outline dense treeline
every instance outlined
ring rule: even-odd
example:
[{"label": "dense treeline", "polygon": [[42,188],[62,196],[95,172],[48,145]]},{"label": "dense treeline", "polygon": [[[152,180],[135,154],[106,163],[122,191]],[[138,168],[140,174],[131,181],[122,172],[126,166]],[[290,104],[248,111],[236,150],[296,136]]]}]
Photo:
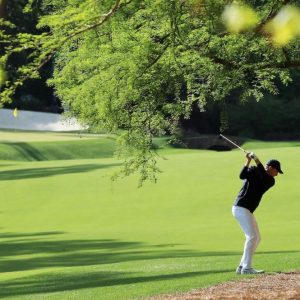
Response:
[{"label": "dense treeline", "polygon": [[[229,134],[260,138],[298,138],[300,134],[300,117],[299,102],[297,93],[299,90],[298,77],[300,80],[300,74],[294,73],[294,83],[287,88],[280,87],[280,94],[275,96],[267,95],[265,98],[258,102],[253,98],[242,104],[237,97],[241,94],[239,90],[229,98],[227,100],[226,104],[212,101],[208,101],[201,111],[198,106],[194,104],[189,120],[181,118],[181,126],[185,132],[192,133],[218,133],[222,127]],[[47,65],[40,70],[41,77],[39,79],[27,80],[23,86],[17,90],[17,92],[13,97],[12,103],[6,103],[3,107],[17,107],[21,109],[39,111],[51,111],[56,112],[61,111],[60,102],[54,95],[53,89],[46,84],[46,80],[52,76],[52,60]],[[37,4],[33,10],[27,13],[22,12],[27,1],[23,0],[11,0],[13,1],[2,2],[1,14],[15,25],[10,32],[15,34],[21,32],[35,34],[41,32],[36,27],[38,20],[38,13],[40,8]],[[12,57],[11,56],[9,64],[13,68],[24,62],[27,56],[23,53]]]},{"label": "dense treeline", "polygon": [[[28,16],[38,14],[37,32],[32,33],[19,30],[17,34],[11,32],[12,24],[3,23],[0,30],[3,38],[1,42],[4,51],[0,63],[1,103],[7,103],[22,90],[22,85],[30,78],[38,79],[39,73],[49,62],[53,61],[53,75],[48,82],[71,115],[75,116],[79,121],[92,127],[103,128],[111,132],[119,133],[119,154],[125,157],[123,174],[127,175],[140,170],[141,180],[151,177],[155,181],[156,163],[156,154],[153,150],[153,137],[178,132],[178,126],[195,127],[199,133],[222,131],[255,137],[273,137],[272,133],[284,134],[298,131],[298,122],[296,101],[297,96],[284,96],[281,89],[297,79],[295,71],[300,68],[300,17],[299,0],[274,1],[247,0],[242,2],[219,0],[108,0],[104,1],[84,0],[61,1],[57,0],[22,0],[26,9],[21,12]],[[22,58],[16,65],[14,57]],[[292,118],[290,123],[285,121],[287,117]],[[289,20],[282,24],[281,19]]]},{"label": "dense treeline", "polygon": [[240,103],[238,96],[234,95],[227,99],[226,104],[222,103],[216,103],[212,101],[207,104],[206,111],[201,112],[196,104],[189,120],[181,120],[181,125],[183,130],[182,134],[194,135],[197,134],[215,134],[219,133],[221,128],[224,128],[224,133],[245,137],[272,140],[294,140],[300,138],[300,73],[294,72],[293,77],[293,82],[287,87],[283,86],[279,84],[279,95],[274,95],[266,94],[264,98],[257,102],[253,97],[246,102]]},{"label": "dense treeline", "polygon": [[255,138],[271,140],[290,140],[300,139],[300,83],[300,78],[299,74],[294,76],[294,83],[290,84],[288,88],[284,87],[280,87],[280,94],[275,96],[271,95],[267,95],[260,101],[258,103],[253,99],[246,103],[228,105],[228,132],[231,134]]},{"label": "dense treeline", "polygon": [[[12,97],[12,103],[4,103],[4,108],[15,108],[27,110],[47,112],[62,112],[60,101],[54,94],[53,88],[48,86],[46,82],[52,75],[52,61],[50,61],[39,70],[39,77],[34,79],[28,78],[23,85],[18,88],[16,92]],[[10,0],[8,1],[2,1],[1,8],[2,16],[7,21],[11,22],[12,25],[6,27],[6,32],[14,36],[21,33],[26,34],[32,34],[36,35],[41,33],[43,31],[36,28],[37,23],[40,10],[38,5],[34,6],[34,9],[27,13],[23,11],[25,6],[28,1],[24,0]],[[6,64],[8,73],[14,76],[14,74],[20,66],[28,62],[27,58],[30,54],[30,51],[24,51],[17,53],[17,52],[10,56]],[[0,50],[3,55],[3,43],[0,43],[1,48]]]}]

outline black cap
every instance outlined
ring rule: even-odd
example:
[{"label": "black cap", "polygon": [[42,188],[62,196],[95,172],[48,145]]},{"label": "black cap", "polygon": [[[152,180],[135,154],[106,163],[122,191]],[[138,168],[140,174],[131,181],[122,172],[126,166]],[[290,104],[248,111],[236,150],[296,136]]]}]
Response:
[{"label": "black cap", "polygon": [[267,166],[270,166],[274,168],[281,174],[283,174],[282,170],[281,169],[280,162],[278,160],[272,159],[267,162]]}]

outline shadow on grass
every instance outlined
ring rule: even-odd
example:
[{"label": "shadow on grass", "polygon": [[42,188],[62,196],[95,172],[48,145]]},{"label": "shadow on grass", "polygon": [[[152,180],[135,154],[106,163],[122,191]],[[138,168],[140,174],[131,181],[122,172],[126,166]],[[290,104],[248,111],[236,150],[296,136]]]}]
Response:
[{"label": "shadow on grass", "polygon": [[[149,275],[145,272],[138,273],[128,272],[100,271],[95,269],[96,265],[132,262],[132,261],[160,259],[198,257],[229,256],[240,256],[240,252],[199,252],[188,250],[172,249],[175,245],[165,244],[153,245],[132,241],[123,241],[111,239],[89,240],[58,240],[53,238],[61,237],[65,232],[52,232],[18,233],[0,233],[0,238],[6,239],[0,245],[0,269],[2,274],[15,271],[27,271],[40,269],[61,267],[66,269],[60,272],[56,271],[14,279],[0,281],[0,298],[11,296],[16,296],[93,288],[156,282],[177,279],[184,279],[222,273],[232,272],[232,270],[221,270],[214,267],[203,271],[170,273],[166,270],[164,274]],[[273,251],[269,252],[260,252],[260,254],[269,253],[287,253],[300,251]],[[94,266],[88,269],[71,269],[79,266]]]},{"label": "shadow on grass", "polygon": [[21,169],[13,170],[9,170],[0,172],[0,180],[16,180],[34,178],[48,177],[51,176],[68,174],[77,173],[87,172],[99,169],[113,167],[121,165],[116,163],[114,164],[102,164],[104,165],[96,164],[91,164],[79,165],[59,167],[36,168]]},{"label": "shadow on grass", "polygon": [[45,232],[27,233],[9,233],[11,232],[4,233],[0,233],[0,239],[17,238],[22,238],[31,237],[42,236],[55,235],[64,234],[64,232],[58,231],[48,231],[50,232]]},{"label": "shadow on grass", "polygon": [[38,161],[61,160],[96,158],[111,158],[114,156],[115,148],[115,144],[114,139],[109,138],[105,138],[105,140],[99,139],[91,139],[81,140],[81,139],[69,141],[43,142],[9,142],[0,142],[1,153],[0,159],[14,161]]},{"label": "shadow on grass", "polygon": [[[16,296],[84,289],[99,287],[104,287],[154,282],[197,277],[201,280],[201,276],[211,275],[221,273],[233,272],[233,270],[218,269],[213,266],[209,269],[201,271],[170,273],[166,270],[163,274],[147,275],[146,271],[138,273],[128,272],[100,271],[95,269],[97,265],[129,262],[133,261],[161,259],[230,256],[240,256],[241,252],[213,252],[200,252],[189,250],[172,249],[175,245],[165,244],[153,245],[132,241],[123,241],[112,239],[86,240],[64,240],[55,238],[62,238],[65,232],[53,231],[55,232],[13,233],[0,233],[0,238],[4,239],[0,244],[0,268],[3,278],[5,273],[17,271],[29,271],[47,268],[67,268],[59,272],[55,271],[14,279],[0,281],[0,298],[11,296]],[[300,252],[300,251],[266,251],[259,254],[268,254]],[[72,269],[72,267],[83,267],[94,266],[88,269]]]},{"label": "shadow on grass", "polygon": [[37,275],[25,278],[1,282],[0,285],[0,298],[3,298],[7,296],[16,296],[32,294],[56,292],[72,290],[76,290],[100,287],[127,285],[142,283],[147,283],[177,279],[183,279],[219,273],[232,272],[232,270],[208,270],[210,271],[187,272],[171,274],[166,274],[150,276],[140,276],[136,273],[106,272],[90,272],[74,274],[58,273],[41,275]]},{"label": "shadow on grass", "polygon": [[23,142],[19,142],[17,143],[9,143],[8,145],[22,155],[23,157],[28,158],[27,160],[41,161],[46,160],[47,160],[45,156],[39,151],[38,150],[27,143]]},{"label": "shadow on grass", "polygon": [[[0,269],[2,273],[8,272],[32,270],[36,269],[52,267],[70,267],[120,263],[143,260],[174,258],[205,257],[240,256],[241,252],[225,251],[215,251],[199,252],[199,251],[175,249],[173,247],[178,245],[163,244],[157,245],[149,245],[144,243],[132,241],[123,241],[111,239],[89,240],[55,240],[52,236],[64,235],[64,232],[41,232],[39,233],[0,233],[0,238],[6,239],[0,243]],[[296,253],[300,251],[278,251],[256,252],[259,254]]]},{"label": "shadow on grass", "polygon": [[[154,259],[173,258],[200,256],[225,255],[231,255],[234,253],[197,253],[193,251],[181,250],[173,250],[170,245],[159,245],[159,247],[148,245],[138,242],[130,242],[114,240],[43,240],[31,236],[28,240],[20,238],[9,241],[2,242],[0,245],[0,257],[5,257],[5,260],[0,260],[0,269],[2,273],[9,272],[31,270],[50,267],[65,267],[84,266],[108,264],[133,261]],[[17,258],[21,255],[30,255],[30,258]]]}]

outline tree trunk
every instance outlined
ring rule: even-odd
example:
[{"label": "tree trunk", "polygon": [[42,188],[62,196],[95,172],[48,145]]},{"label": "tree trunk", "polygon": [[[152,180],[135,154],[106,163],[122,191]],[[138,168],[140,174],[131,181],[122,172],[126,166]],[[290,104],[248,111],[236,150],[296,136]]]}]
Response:
[{"label": "tree trunk", "polygon": [[6,14],[6,0],[0,0],[0,18],[5,18]]}]

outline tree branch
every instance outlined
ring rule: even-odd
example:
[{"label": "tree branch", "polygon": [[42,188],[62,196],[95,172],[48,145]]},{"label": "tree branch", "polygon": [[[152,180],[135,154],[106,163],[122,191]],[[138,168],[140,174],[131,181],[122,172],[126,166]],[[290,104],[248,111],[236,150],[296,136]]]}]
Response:
[{"label": "tree branch", "polygon": [[[121,0],[116,0],[115,4],[114,4],[110,10],[110,11],[103,15],[101,15],[101,19],[97,22],[91,25],[86,26],[86,27],[76,31],[65,38],[57,47],[53,48],[51,52],[41,64],[39,67],[40,68],[52,58],[59,48],[60,48],[68,41],[72,39],[76,36],[80,34],[88,31],[102,25],[112,17],[116,12],[120,6],[120,4]],[[131,0],[127,2],[125,3],[127,4],[131,2]]]},{"label": "tree branch", "polygon": [[1,18],[5,19],[6,15],[6,0],[1,0],[0,3],[0,18]]},{"label": "tree branch", "polygon": [[206,55],[211,61],[217,64],[220,64],[229,69],[237,69],[244,68],[269,69],[283,69],[296,68],[300,68],[300,60],[296,60],[292,61],[288,59],[287,60],[283,62],[273,63],[258,63],[256,62],[241,66],[240,64],[220,58],[210,53]]},{"label": "tree branch", "polygon": [[[67,37],[63,42],[64,43],[67,41],[80,34],[102,25],[103,24],[114,15],[120,6],[120,4],[121,0],[116,0],[115,4],[112,7],[109,12],[108,12],[100,17],[102,18],[97,22],[84,28],[77,31]],[[130,3],[130,1],[128,2],[126,2],[126,4]]]},{"label": "tree branch", "polygon": [[[80,34],[100,26],[102,25],[112,17],[117,11],[121,6],[121,4],[120,6],[121,0],[116,0],[116,1],[109,11],[105,14],[100,16],[100,20],[97,22],[91,25],[86,26],[86,27],[76,31],[65,38],[56,46],[52,48],[49,49],[48,53],[44,59],[40,61],[40,62],[32,72],[32,73],[41,69],[46,63],[50,61],[57,51],[68,41],[72,39],[76,36]],[[26,77],[26,74],[22,79],[17,81],[12,84],[13,90],[15,90],[18,86],[23,84],[23,82],[31,77],[29,73]],[[133,0],[129,0],[124,2],[124,6],[128,4]],[[51,38],[50,36],[47,37]]]},{"label": "tree branch", "polygon": [[[255,33],[259,33],[267,22],[273,18],[274,18],[277,13],[278,13],[278,9],[275,9],[275,5],[278,3],[276,3],[271,9],[269,13],[266,17],[265,19],[264,19],[258,24],[254,30]],[[292,2],[292,0],[286,0],[282,1],[282,6],[286,5]]]},{"label": "tree branch", "polygon": [[210,54],[207,54],[207,57],[212,61],[217,64],[220,64],[229,69],[239,69],[240,67],[239,65],[234,63],[231,61],[226,60],[218,57],[212,54],[212,53],[208,53]]},{"label": "tree branch", "polygon": [[298,61],[288,61],[275,64],[267,64],[261,65],[261,68],[264,69],[272,68],[279,69],[297,68],[300,68],[300,60],[296,60]]}]

